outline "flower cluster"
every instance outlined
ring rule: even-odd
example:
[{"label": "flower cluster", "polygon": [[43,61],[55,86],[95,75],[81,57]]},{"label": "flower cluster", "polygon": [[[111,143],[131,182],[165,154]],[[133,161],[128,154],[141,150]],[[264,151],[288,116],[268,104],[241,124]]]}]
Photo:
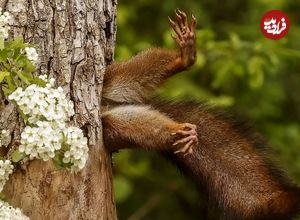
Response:
[{"label": "flower cluster", "polygon": [[24,90],[19,87],[7,98],[11,101],[15,101],[22,112],[28,117],[28,121],[33,124],[40,120],[63,122],[67,121],[74,113],[74,106],[72,102],[67,100],[62,88],[61,87],[53,88],[49,82],[46,87],[41,87],[34,84],[30,85]]},{"label": "flower cluster", "polygon": [[8,130],[2,130],[0,133],[0,147],[6,143],[8,138],[10,134]]},{"label": "flower cluster", "polygon": [[4,12],[2,15],[2,8],[0,8],[0,37],[4,38],[2,39],[7,39],[9,34],[8,31],[9,33],[10,27],[8,25],[12,18],[11,17],[9,13],[8,12]]},{"label": "flower cluster", "polygon": [[13,165],[12,165],[10,160],[4,160],[6,161],[0,160],[0,192],[2,191],[4,186],[6,182],[9,178],[9,176],[13,171]]},{"label": "flower cluster", "polygon": [[0,220],[29,220],[29,218],[22,213],[21,209],[17,208],[15,208],[11,206],[6,202],[0,200]]},{"label": "flower cluster", "polygon": [[27,58],[34,64],[36,64],[38,61],[38,54],[35,48],[31,47],[26,47],[25,50]]},{"label": "flower cluster", "polygon": [[26,126],[21,135],[21,145],[18,147],[20,152],[29,155],[30,159],[38,158],[46,161],[55,157],[57,151],[64,152],[63,162],[71,165],[71,170],[77,171],[83,168],[88,158],[88,152],[87,139],[84,137],[81,129],[74,127],[66,127],[70,117],[74,115],[74,106],[72,102],[67,100],[66,96],[61,87],[55,88],[55,80],[52,78],[48,79],[46,75],[43,75],[39,77],[46,82],[46,87],[41,87],[37,85],[33,84],[29,86],[24,90],[19,87],[7,98],[11,101],[15,101],[22,113],[28,118],[29,125]]},{"label": "flower cluster", "polygon": [[71,168],[74,172],[81,169],[85,166],[88,156],[87,138],[83,136],[82,130],[76,127],[68,127],[64,132],[64,134],[66,138],[65,144],[68,148],[68,149],[64,154],[63,162],[65,163],[69,163],[73,164]]},{"label": "flower cluster", "polygon": [[38,121],[35,126],[26,126],[21,135],[21,144],[18,151],[23,152],[27,155],[29,155],[31,159],[37,158],[46,161],[50,159],[55,157],[55,151],[61,149],[61,145],[63,138],[61,130],[54,122],[42,121]]}]

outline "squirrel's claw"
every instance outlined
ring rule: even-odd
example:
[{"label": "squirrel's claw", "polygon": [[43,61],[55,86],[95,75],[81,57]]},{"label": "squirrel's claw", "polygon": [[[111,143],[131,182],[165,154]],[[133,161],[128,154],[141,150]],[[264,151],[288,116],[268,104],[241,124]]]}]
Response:
[{"label": "squirrel's claw", "polygon": [[180,46],[181,47],[185,47],[190,44],[194,44],[195,38],[196,23],[196,19],[194,15],[192,15],[192,18],[190,24],[189,24],[186,13],[178,9],[174,11],[176,12],[175,13],[176,21],[172,20],[170,17],[168,18],[171,26],[175,32],[176,33],[176,37],[173,37]]},{"label": "squirrel's claw", "polygon": [[169,16],[169,22],[175,33],[175,36],[172,35],[172,38],[176,41],[180,48],[181,54],[181,62],[184,68],[188,68],[190,66],[194,64],[196,57],[196,26],[197,22],[195,16],[193,15],[191,16],[191,20],[189,23],[187,14],[186,13],[178,9],[176,10],[175,11],[175,18],[173,21]]},{"label": "squirrel's claw", "polygon": [[179,144],[186,144],[173,153],[177,154],[182,152],[184,156],[194,153],[193,152],[193,146],[197,144],[198,143],[198,139],[196,129],[196,125],[190,124],[191,123],[186,123],[184,124],[183,125],[183,129],[176,131],[176,134],[183,136],[183,137],[178,140],[174,142],[173,146],[175,146]]}]

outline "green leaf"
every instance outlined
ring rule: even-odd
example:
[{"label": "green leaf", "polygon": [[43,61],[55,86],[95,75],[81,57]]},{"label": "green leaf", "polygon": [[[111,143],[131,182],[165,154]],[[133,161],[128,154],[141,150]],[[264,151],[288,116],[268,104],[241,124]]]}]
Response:
[{"label": "green leaf", "polygon": [[26,65],[27,58],[25,56],[21,56],[16,60],[15,65],[20,68],[24,68]]},{"label": "green leaf", "polygon": [[5,86],[2,86],[2,90],[6,98],[7,97],[15,90],[12,90]]},{"label": "green leaf", "polygon": [[34,78],[31,72],[22,72],[22,74],[28,81],[32,82]]},{"label": "green leaf", "polygon": [[30,62],[32,61],[30,61],[26,58],[24,69],[24,71],[33,73],[34,72],[36,71],[36,67]]},{"label": "green leaf", "polygon": [[0,50],[0,62],[7,62],[8,52],[8,50],[4,48],[3,50]]},{"label": "green leaf", "polygon": [[32,81],[32,83],[42,87],[45,87],[47,83],[43,80],[38,77],[34,77]]},{"label": "green leaf", "polygon": [[21,80],[23,82],[27,85],[30,85],[32,80],[33,80],[32,76],[30,77],[31,76],[22,72],[18,72],[17,74],[18,76]]},{"label": "green leaf", "polygon": [[8,42],[7,47],[7,48],[12,49],[22,49],[28,46],[27,45],[26,43],[25,45],[23,38],[21,37],[17,37],[12,41]]},{"label": "green leaf", "polygon": [[20,152],[17,150],[13,152],[12,155],[12,160],[15,164],[16,163],[20,161],[25,158],[26,155],[25,154]]},{"label": "green leaf", "polygon": [[10,75],[10,73],[6,71],[0,71],[0,82],[1,84],[5,77],[6,77]]},{"label": "green leaf", "polygon": [[16,88],[14,81],[11,75],[7,76],[6,78],[8,86],[9,89],[13,92]]},{"label": "green leaf", "polygon": [[61,170],[64,169],[64,165],[63,167],[64,164],[62,160],[63,158],[61,154],[56,154],[54,158],[53,159],[54,165],[55,165],[57,169]]},{"label": "green leaf", "polygon": [[25,123],[26,125],[28,121],[28,118],[18,106],[17,110],[20,115],[23,119]]},{"label": "green leaf", "polygon": [[63,154],[61,153],[56,153],[55,157],[53,159],[54,165],[55,165],[57,169],[62,170],[62,169],[71,168],[71,166],[74,164],[70,163],[64,163],[63,160]]}]

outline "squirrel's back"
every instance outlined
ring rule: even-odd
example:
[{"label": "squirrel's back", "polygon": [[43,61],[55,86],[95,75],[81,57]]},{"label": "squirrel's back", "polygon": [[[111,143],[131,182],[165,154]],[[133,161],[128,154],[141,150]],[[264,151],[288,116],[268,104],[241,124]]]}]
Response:
[{"label": "squirrel's back", "polygon": [[259,135],[248,127],[235,122],[208,108],[202,105],[197,105],[190,103],[186,104],[162,103],[153,104],[153,106],[177,121],[184,121],[193,123],[197,125],[198,131],[199,144],[194,148],[194,153],[185,157],[181,155],[174,155],[172,152],[166,153],[168,158],[175,162],[181,171],[190,177],[206,191],[210,201],[213,200],[223,212],[222,215],[223,219],[279,219],[290,219],[295,216],[300,206],[300,190],[288,180],[284,174],[270,162],[265,155],[264,147],[266,144]]}]

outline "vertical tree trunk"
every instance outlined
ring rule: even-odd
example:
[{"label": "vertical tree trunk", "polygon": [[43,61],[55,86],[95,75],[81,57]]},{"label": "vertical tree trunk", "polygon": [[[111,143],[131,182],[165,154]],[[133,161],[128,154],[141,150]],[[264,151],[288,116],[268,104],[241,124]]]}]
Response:
[{"label": "vertical tree trunk", "polygon": [[[105,67],[112,60],[114,47],[116,26],[115,25],[116,1],[112,0],[0,0],[0,6],[11,13],[15,19],[12,30],[13,36],[22,35],[26,41],[37,45],[41,63],[39,67],[39,74],[47,74],[57,79],[57,84],[63,87],[74,102],[76,115],[73,119],[74,124],[82,128],[89,141],[89,160],[84,170],[76,174],[55,169],[51,162],[31,161],[25,170],[19,169],[15,172],[6,186],[4,192],[8,201],[14,206],[22,208],[24,213],[33,220],[57,219],[61,220],[70,219],[116,219],[115,203],[113,197],[110,154],[105,150],[102,141],[102,131],[100,117],[102,81]],[[13,132],[12,139],[18,139],[23,125],[12,105],[4,105],[0,94],[0,105],[3,104],[0,110],[0,128],[7,128]]]}]

